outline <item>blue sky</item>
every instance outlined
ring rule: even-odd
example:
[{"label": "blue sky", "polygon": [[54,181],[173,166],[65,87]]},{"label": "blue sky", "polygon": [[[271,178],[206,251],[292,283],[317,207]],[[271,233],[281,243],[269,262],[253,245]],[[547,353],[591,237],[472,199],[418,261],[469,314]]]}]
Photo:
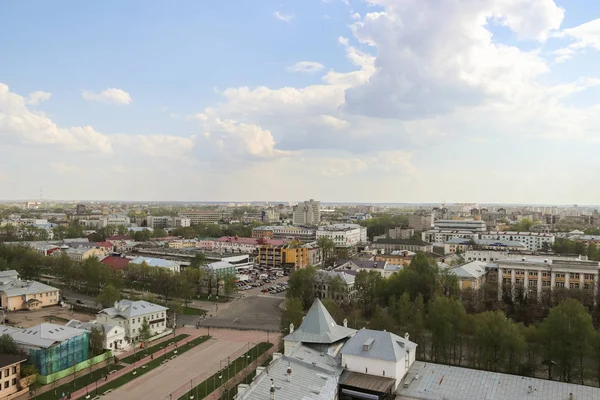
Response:
[{"label": "blue sky", "polygon": [[0,139],[0,181],[5,190],[0,199],[37,198],[42,185],[47,199],[188,200],[251,200],[320,198],[325,201],[456,201],[595,204],[600,193],[595,183],[600,167],[597,157],[600,120],[598,97],[600,90],[600,3],[590,0],[374,0],[370,3],[350,0],[219,2],[178,1],[4,2],[0,5]]}]

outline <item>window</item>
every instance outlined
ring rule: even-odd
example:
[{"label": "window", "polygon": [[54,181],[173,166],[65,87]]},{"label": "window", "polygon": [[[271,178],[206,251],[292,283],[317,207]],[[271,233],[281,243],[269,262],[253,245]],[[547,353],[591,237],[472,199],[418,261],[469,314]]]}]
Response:
[{"label": "window", "polygon": [[16,385],[17,384],[17,380],[18,379],[14,378],[12,380],[12,385]]},{"label": "window", "polygon": [[9,387],[9,381],[5,381],[4,383],[4,387],[5,389]]},{"label": "window", "polygon": [[17,372],[17,368],[18,367],[14,366],[12,368],[12,374],[16,374]]},{"label": "window", "polygon": [[9,370],[8,368],[4,370],[4,377],[8,377],[9,375]]}]

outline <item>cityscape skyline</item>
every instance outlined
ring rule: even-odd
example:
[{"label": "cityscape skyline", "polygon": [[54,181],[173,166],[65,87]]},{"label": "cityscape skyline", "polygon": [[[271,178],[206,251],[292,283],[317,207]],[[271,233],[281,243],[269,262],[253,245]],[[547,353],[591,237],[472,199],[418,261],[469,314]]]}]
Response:
[{"label": "cityscape skyline", "polygon": [[0,64],[0,199],[36,199],[41,185],[46,198],[124,199],[220,201],[266,198],[265,193],[281,193],[283,198],[315,198],[369,202],[451,200],[461,202],[592,204],[599,198],[597,154],[599,117],[597,99],[600,79],[594,66],[600,62],[600,6],[591,0],[575,3],[564,0],[459,2],[447,0],[400,2],[394,0],[281,2],[270,1],[234,6],[183,1],[173,5],[138,2],[77,3],[63,9],[49,3],[9,2],[0,6],[5,22],[0,28],[0,44],[5,62]]}]

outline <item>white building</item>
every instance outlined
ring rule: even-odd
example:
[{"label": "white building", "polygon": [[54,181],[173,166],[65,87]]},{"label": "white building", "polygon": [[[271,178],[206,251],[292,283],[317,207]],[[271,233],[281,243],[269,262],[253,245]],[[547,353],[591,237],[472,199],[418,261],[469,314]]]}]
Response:
[{"label": "white building", "polygon": [[475,232],[469,231],[447,230],[431,229],[433,230],[428,230],[421,233],[421,237],[424,242],[440,244],[447,242],[452,239],[473,239],[475,240],[480,238],[480,234]]},{"label": "white building", "polygon": [[104,215],[99,218],[99,227],[115,226],[120,225],[128,226],[132,223],[130,223],[130,219],[128,216],[124,215]]},{"label": "white building", "polygon": [[221,211],[214,209],[208,210],[188,211],[179,213],[179,217],[188,219],[191,224],[211,224],[217,222],[223,218],[223,214]]},{"label": "white building", "polygon": [[87,322],[83,322],[76,320],[70,320],[65,326],[86,330],[90,332],[94,329],[100,330],[104,332],[103,348],[107,350],[113,350],[122,349],[126,340],[125,337],[125,328],[121,326],[99,323],[95,321]]},{"label": "white building", "polygon": [[164,229],[168,228],[189,227],[191,224],[191,219],[186,217],[154,216],[148,216],[146,222],[147,220],[147,226],[153,229]]},{"label": "white building", "polygon": [[293,207],[293,225],[318,225],[321,219],[320,208],[320,202],[311,199]]},{"label": "white building", "polygon": [[520,242],[526,245],[530,251],[536,252],[542,250],[545,242],[551,248],[555,241],[555,236],[551,234],[534,232],[525,232],[505,231],[503,232],[489,232],[481,234],[481,239],[507,240]]},{"label": "white building", "polygon": [[98,323],[123,327],[125,331],[125,336],[128,341],[137,341],[142,327],[143,321],[147,319],[152,337],[167,330],[167,312],[168,308],[152,303],[144,301],[121,300],[120,302],[115,302],[114,307],[104,309],[98,313],[97,320]]},{"label": "white building", "polygon": [[346,342],[341,351],[342,358],[341,363],[346,370],[340,380],[341,394],[346,393],[344,387],[352,378],[352,374],[346,374],[348,372],[395,379],[393,390],[395,391],[415,359],[417,345],[409,340],[408,334],[403,338],[389,332],[372,330],[363,328],[356,333],[353,337]]},{"label": "white building", "polygon": [[457,230],[461,231],[482,232],[486,232],[487,228],[485,222],[480,220],[438,220],[434,222],[434,229],[455,231]]},{"label": "white building", "polygon": [[130,264],[135,264],[140,265],[145,262],[149,267],[153,267],[164,268],[170,271],[175,272],[180,272],[180,264],[174,261],[159,258],[155,258],[139,256],[130,261]]},{"label": "white building", "polygon": [[348,247],[367,242],[367,228],[356,224],[334,224],[331,225],[319,227],[316,233],[317,240],[321,237],[327,237],[333,240],[333,241],[337,247]]}]

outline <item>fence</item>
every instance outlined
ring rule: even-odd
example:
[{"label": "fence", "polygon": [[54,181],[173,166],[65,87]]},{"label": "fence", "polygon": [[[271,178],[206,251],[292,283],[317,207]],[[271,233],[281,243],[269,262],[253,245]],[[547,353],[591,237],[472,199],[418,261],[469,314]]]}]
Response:
[{"label": "fence", "polygon": [[112,356],[112,354],[109,350],[108,352],[104,353],[92,358],[78,363],[67,368],[51,374],[47,375],[38,375],[37,381],[42,384],[46,384],[51,383],[89,367],[104,361]]}]

